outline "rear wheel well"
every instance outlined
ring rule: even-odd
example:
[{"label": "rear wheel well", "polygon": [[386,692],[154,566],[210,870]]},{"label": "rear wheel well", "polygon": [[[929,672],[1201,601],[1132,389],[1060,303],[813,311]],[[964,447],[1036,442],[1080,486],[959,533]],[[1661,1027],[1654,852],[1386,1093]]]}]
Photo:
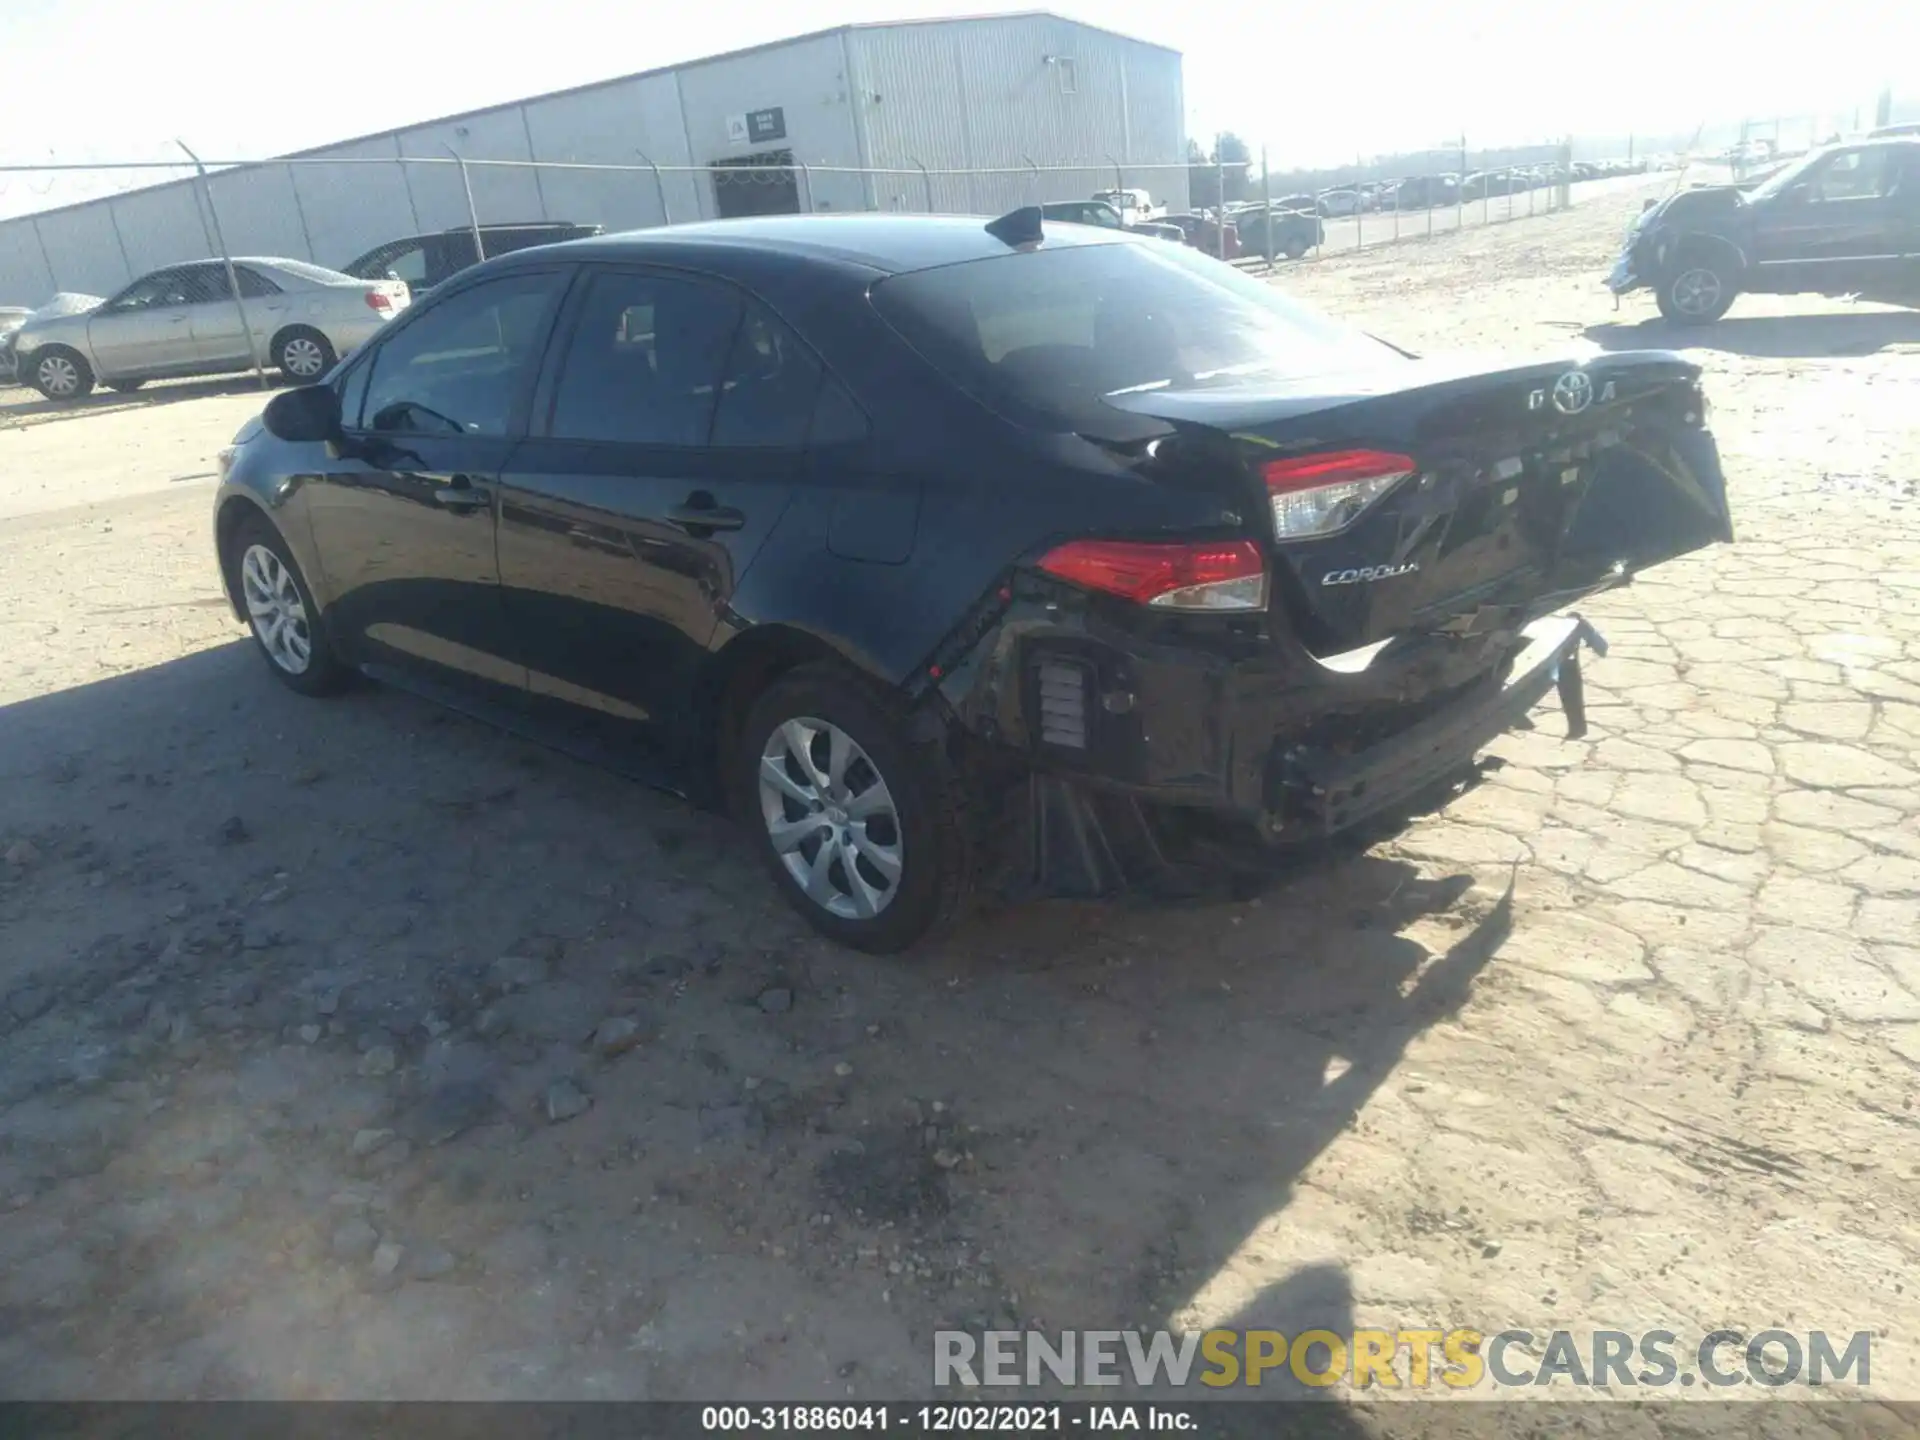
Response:
[{"label": "rear wheel well", "polygon": [[694,744],[698,747],[689,770],[709,786],[702,798],[720,803],[724,797],[720,776],[722,761],[739,742],[741,726],[757,697],[783,675],[800,666],[819,663],[835,664],[852,671],[838,651],[823,641],[801,630],[772,625],[752,628],[721,650],[700,680],[694,699]]}]

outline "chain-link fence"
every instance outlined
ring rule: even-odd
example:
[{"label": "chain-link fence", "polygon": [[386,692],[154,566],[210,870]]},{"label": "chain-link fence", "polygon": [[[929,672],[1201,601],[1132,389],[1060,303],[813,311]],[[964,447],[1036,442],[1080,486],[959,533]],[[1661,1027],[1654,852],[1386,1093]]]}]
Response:
[{"label": "chain-link fence", "polygon": [[[1572,146],[1534,147],[1526,160],[1482,166],[1464,152],[1398,175],[1381,166],[1311,179],[1215,163],[1140,165],[1110,160],[968,168],[811,165],[779,150],[700,166],[503,160],[459,156],[307,157],[261,162],[178,161],[0,167],[0,183],[22,187],[34,209],[0,221],[0,305],[34,305],[59,292],[106,295],[161,266],[212,256],[279,256],[343,270],[402,239],[464,232],[472,237],[466,260],[541,239],[541,227],[562,224],[622,231],[719,218],[802,213],[895,212],[992,215],[1029,205],[1044,206],[1053,220],[1143,226],[1231,261],[1269,263],[1429,237],[1458,228],[1543,215],[1575,203],[1582,185],[1613,172],[1572,159]],[[75,203],[48,206],[83,185],[126,187]],[[424,272],[394,267],[396,277],[421,284]]]}]

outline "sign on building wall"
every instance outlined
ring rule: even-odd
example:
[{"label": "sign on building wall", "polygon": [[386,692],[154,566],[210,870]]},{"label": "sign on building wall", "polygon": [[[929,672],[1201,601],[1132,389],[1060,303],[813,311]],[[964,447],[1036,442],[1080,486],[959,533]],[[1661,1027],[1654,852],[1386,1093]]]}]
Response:
[{"label": "sign on building wall", "polygon": [[730,144],[761,143],[784,139],[787,135],[783,107],[771,107],[741,114],[734,114],[726,116],[727,138]]}]

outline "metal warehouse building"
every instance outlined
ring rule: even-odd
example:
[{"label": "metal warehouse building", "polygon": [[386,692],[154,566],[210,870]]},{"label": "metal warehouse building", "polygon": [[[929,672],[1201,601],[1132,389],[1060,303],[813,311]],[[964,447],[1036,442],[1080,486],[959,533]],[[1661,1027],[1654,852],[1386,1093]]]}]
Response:
[{"label": "metal warehouse building", "polygon": [[[206,189],[187,179],[0,222],[0,304],[38,304],[58,289],[107,295],[151,268],[216,253],[207,192],[232,253],[289,256],[337,267],[387,239],[468,224],[469,210],[459,167],[406,160],[537,161],[661,168],[625,171],[468,165],[474,208],[483,224],[551,218],[628,229],[737,214],[891,209],[994,214],[1034,200],[1082,197],[1116,184],[1116,172],[1179,209],[1186,202],[1184,110],[1180,53],[1046,13],[849,26],[490,108],[213,174]],[[1086,169],[1036,174],[1035,168],[1083,164]],[[791,175],[756,167],[804,166]],[[341,159],[384,163],[287,163]]]}]

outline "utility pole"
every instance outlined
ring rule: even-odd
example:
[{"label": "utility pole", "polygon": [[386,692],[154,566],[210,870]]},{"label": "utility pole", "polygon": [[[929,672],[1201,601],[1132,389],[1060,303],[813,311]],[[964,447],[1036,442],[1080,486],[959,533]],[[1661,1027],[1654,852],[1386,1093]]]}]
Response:
[{"label": "utility pole", "polygon": [[219,250],[231,298],[240,322],[241,335],[246,343],[257,381],[262,391],[268,387],[259,347],[254,340],[244,299],[241,291],[235,266],[222,230],[206,168],[196,153],[180,139],[175,143],[190,157],[203,192],[215,242]]}]

